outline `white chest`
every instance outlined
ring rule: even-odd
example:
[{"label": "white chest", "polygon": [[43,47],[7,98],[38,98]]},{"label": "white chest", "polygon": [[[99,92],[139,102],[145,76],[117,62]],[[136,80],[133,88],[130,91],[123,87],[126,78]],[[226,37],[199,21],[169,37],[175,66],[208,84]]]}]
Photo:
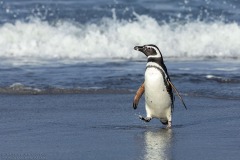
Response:
[{"label": "white chest", "polygon": [[145,100],[148,108],[156,110],[155,109],[159,110],[170,107],[171,105],[171,99],[169,94],[167,91],[164,80],[165,75],[163,75],[163,73],[156,68],[152,67],[153,68],[147,68],[145,74]]}]

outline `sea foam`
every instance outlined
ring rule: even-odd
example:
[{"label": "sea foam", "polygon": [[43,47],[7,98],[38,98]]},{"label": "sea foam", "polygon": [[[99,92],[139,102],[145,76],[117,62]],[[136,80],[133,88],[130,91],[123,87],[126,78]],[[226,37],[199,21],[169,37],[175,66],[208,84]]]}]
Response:
[{"label": "sea foam", "polygon": [[133,50],[134,45],[153,44],[157,44],[165,57],[188,58],[210,57],[229,58],[240,58],[240,26],[236,23],[225,23],[220,21],[212,22],[207,22],[195,21],[184,23],[178,22],[160,23],[155,19],[149,16],[135,14],[136,20],[119,20],[115,18],[103,18],[97,23],[91,23],[81,24],[71,21],[59,21],[53,24],[34,18],[29,22],[17,21],[14,24],[6,23],[0,26],[0,58],[16,59],[24,59],[25,61],[38,60],[50,60],[54,59],[78,60],[85,59],[94,60],[98,58],[111,59],[121,58],[122,59],[137,59],[145,56]]}]

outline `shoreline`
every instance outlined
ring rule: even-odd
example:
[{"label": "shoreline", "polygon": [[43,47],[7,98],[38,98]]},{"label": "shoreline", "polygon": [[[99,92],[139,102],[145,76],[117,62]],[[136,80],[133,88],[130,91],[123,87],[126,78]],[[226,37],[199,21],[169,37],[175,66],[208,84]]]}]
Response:
[{"label": "shoreline", "polygon": [[0,88],[0,95],[62,95],[67,94],[65,95],[72,94],[128,94],[135,93],[136,91],[128,89],[62,89],[58,88],[44,89],[35,89],[29,88],[31,89],[23,88],[18,89],[10,88]]},{"label": "shoreline", "polygon": [[[135,90],[133,89],[66,89],[56,88],[42,89],[22,88],[12,88],[9,87],[5,88],[0,88],[0,95],[10,95],[8,96],[15,95],[30,95],[28,96],[35,95],[73,95],[78,94],[82,95],[87,94],[85,95],[98,94],[132,94],[132,98],[134,98],[137,88]],[[196,97],[200,98],[204,98],[215,99],[231,101],[232,100],[236,100],[236,101],[240,100],[240,97],[223,97],[207,95],[201,95],[190,93],[181,93],[180,91],[180,95],[186,98],[187,97],[191,97],[196,98]],[[174,92],[176,102],[176,98],[178,102],[178,98],[176,94]]]}]

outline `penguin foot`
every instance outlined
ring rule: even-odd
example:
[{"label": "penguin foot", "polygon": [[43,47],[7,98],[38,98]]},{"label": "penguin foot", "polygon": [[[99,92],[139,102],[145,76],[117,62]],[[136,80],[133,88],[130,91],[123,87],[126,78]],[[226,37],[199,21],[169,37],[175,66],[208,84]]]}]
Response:
[{"label": "penguin foot", "polygon": [[140,114],[139,119],[145,121],[146,122],[150,122],[152,118],[150,117],[142,117]]},{"label": "penguin foot", "polygon": [[168,125],[168,121],[164,121],[160,120],[163,125]]}]

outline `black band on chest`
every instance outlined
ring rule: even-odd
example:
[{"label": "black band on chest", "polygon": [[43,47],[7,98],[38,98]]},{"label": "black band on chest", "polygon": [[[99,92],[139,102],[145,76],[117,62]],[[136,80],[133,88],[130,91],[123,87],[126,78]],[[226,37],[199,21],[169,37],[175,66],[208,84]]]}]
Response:
[{"label": "black band on chest", "polygon": [[148,62],[153,62],[159,64],[163,63],[162,62],[162,58],[150,58],[152,57],[148,58]]}]

